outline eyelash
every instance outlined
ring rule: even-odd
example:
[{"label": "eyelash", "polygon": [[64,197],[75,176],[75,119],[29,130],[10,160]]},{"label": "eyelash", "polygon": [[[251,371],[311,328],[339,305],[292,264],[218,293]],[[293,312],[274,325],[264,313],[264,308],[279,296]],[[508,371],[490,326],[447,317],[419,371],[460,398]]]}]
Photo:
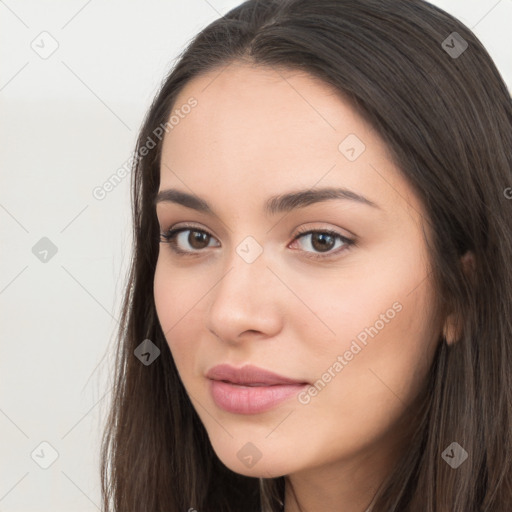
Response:
[{"label": "eyelash", "polygon": [[[327,259],[346,251],[356,244],[355,240],[346,237],[335,231],[327,229],[311,229],[299,228],[297,233],[292,242],[292,243],[301,238],[307,235],[317,233],[326,234],[337,238],[343,242],[344,246],[332,252],[322,253],[313,253],[309,251],[304,251],[307,258],[318,260]],[[166,243],[170,245],[172,251],[179,256],[190,257],[198,257],[203,250],[185,251],[178,248],[175,238],[176,235],[183,231],[191,231],[206,234],[211,237],[215,238],[212,234],[205,230],[191,225],[185,225],[178,228],[171,229],[163,233],[160,233],[160,243]]]}]

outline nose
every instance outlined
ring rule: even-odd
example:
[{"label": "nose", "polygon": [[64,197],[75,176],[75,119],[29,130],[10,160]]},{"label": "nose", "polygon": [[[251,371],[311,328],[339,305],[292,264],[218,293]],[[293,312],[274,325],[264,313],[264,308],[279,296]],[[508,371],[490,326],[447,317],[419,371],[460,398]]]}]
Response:
[{"label": "nose", "polygon": [[239,343],[245,339],[264,338],[275,336],[282,328],[286,298],[285,294],[286,290],[283,284],[267,266],[267,261],[263,252],[255,261],[247,262],[234,251],[228,263],[228,268],[210,294],[211,302],[206,321],[208,329],[225,342],[235,344]]}]

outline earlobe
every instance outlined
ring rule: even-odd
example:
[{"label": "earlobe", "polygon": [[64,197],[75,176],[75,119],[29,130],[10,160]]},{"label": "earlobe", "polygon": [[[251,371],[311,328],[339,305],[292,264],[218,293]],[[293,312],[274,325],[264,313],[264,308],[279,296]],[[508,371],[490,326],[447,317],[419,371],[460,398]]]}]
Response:
[{"label": "earlobe", "polygon": [[446,341],[447,345],[451,345],[455,343],[459,339],[461,334],[460,330],[457,326],[457,323],[454,314],[450,314],[445,321],[443,329],[443,339]]},{"label": "earlobe", "polygon": [[[446,319],[443,328],[443,337],[448,345],[455,343],[462,335],[462,327],[457,320],[455,313],[450,313]],[[461,263],[465,274],[472,280],[473,282],[476,268],[474,253],[469,250],[461,256]]]},{"label": "earlobe", "polygon": [[469,250],[461,256],[461,261],[463,268],[464,273],[473,281],[476,269],[476,263],[474,253]]}]

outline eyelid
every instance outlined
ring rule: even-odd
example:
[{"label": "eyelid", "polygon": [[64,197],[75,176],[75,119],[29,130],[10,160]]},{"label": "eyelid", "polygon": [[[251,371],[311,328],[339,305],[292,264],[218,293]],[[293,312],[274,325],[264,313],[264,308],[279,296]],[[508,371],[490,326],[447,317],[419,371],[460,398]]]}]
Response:
[{"label": "eyelid", "polygon": [[[302,225],[294,230],[294,238],[298,235],[314,232],[323,232],[330,233],[338,235],[342,238],[349,240],[353,239],[353,241],[357,239],[356,235],[345,229],[337,227],[330,227],[322,226],[305,227]],[[315,224],[321,224],[320,222]]]}]

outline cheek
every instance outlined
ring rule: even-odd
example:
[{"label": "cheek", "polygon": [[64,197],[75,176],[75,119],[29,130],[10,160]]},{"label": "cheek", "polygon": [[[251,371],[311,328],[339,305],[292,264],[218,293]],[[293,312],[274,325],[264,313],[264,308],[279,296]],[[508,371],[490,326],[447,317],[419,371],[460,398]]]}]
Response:
[{"label": "cheek", "polygon": [[[360,268],[370,269],[362,273],[354,269],[343,278],[336,276],[336,282],[325,283],[307,296],[310,304],[323,322],[316,321],[308,329],[309,335],[301,338],[310,340],[310,352],[316,355],[311,359],[314,368],[312,372],[317,392],[311,399],[314,408],[319,407],[336,417],[339,413],[343,417],[367,421],[371,415],[377,424],[390,416],[392,409],[396,413],[418,393],[431,363],[438,336],[435,314],[433,307],[434,291],[427,271],[421,263],[421,257],[413,255],[403,259],[389,258],[390,265],[366,266]],[[329,332],[328,336],[314,336],[313,332],[328,332],[325,327],[320,331],[322,324],[326,325],[335,333]],[[373,412],[365,411],[361,404],[369,405]]]},{"label": "cheek", "polygon": [[336,375],[343,373],[331,387],[344,386],[340,381],[351,378],[355,388],[363,378],[372,387],[373,383],[385,393],[391,393],[375,374],[383,375],[383,380],[407,395],[407,385],[425,373],[437,336],[434,305],[434,293],[422,245],[410,243],[408,251],[401,240],[381,246],[379,250],[363,252],[352,258],[350,266],[340,268],[339,272],[315,276],[314,282],[304,274],[297,283],[295,290],[316,315],[307,314],[309,322],[300,319],[297,312],[294,317],[305,329],[299,339],[309,344],[308,350],[315,351],[314,372],[317,379],[338,361],[338,356],[345,356],[342,370],[338,364]]},{"label": "cheek", "polygon": [[155,270],[154,283],[154,297],[156,310],[160,325],[179,371],[183,374],[181,370],[193,357],[195,352],[194,348],[199,342],[200,337],[196,335],[199,331],[201,324],[200,318],[202,305],[201,299],[208,290],[208,286],[199,278],[190,279],[188,273],[182,273],[176,270],[171,271],[165,261],[159,259]]},{"label": "cheek", "polygon": [[434,329],[434,293],[422,245],[411,243],[408,249],[402,242],[396,240],[383,245],[377,250],[363,253],[338,275],[323,279],[315,289],[311,287],[311,283],[303,282],[303,293],[307,293],[306,297],[314,302],[318,315],[331,330],[329,345],[335,346],[336,351],[348,350],[355,339],[362,346],[361,356],[371,344],[373,349],[370,353],[388,358],[387,353],[406,348],[411,349],[411,358],[415,358],[415,346],[422,346]]},{"label": "cheek", "polygon": [[[309,288],[308,304],[335,333],[330,333],[320,321],[312,320],[300,337],[306,351],[312,384],[311,394],[301,396],[295,419],[297,429],[303,432],[315,432],[325,441],[315,440],[308,449],[308,456],[329,460],[349,451],[356,451],[365,445],[391,434],[397,422],[423,386],[436,344],[435,326],[432,307],[433,291],[418,262],[403,261],[397,267],[393,266],[358,275],[353,271],[350,278],[338,279],[337,283],[324,284],[313,293]],[[328,331],[328,336],[318,335]]]},{"label": "cheek", "polygon": [[209,277],[201,274],[199,270],[190,268],[184,269],[171,265],[165,254],[159,256],[154,274],[154,294],[155,304],[160,323],[164,332],[170,333],[180,329],[190,328],[197,323],[192,320],[204,303],[202,299],[211,286]]}]

